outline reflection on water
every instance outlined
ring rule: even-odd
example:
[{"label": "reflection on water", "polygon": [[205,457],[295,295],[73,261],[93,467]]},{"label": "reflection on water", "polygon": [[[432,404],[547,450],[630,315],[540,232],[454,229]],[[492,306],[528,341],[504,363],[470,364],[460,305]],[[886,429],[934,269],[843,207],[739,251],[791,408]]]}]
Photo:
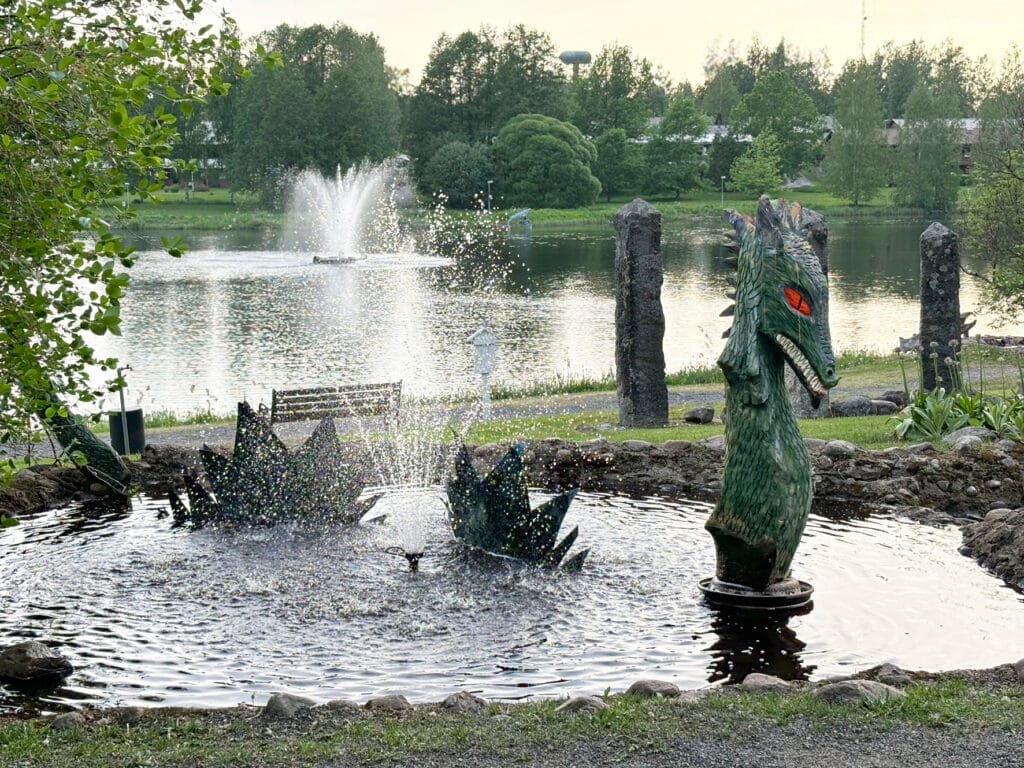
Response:
[{"label": "reflection on water", "polygon": [[[845,673],[887,661],[912,669],[980,667],[1011,661],[1024,640],[1023,599],[957,552],[959,530],[934,529],[885,517],[836,521],[813,515],[793,569],[816,588],[814,610],[780,620],[763,617],[750,621],[705,606],[696,582],[714,570],[714,546],[702,526],[710,509],[707,504],[580,493],[564,525],[581,529],[578,546],[592,548],[586,567],[578,574],[551,574],[504,561],[467,559],[454,546],[441,503],[418,494],[425,554],[417,575],[386,549],[403,544],[404,525],[395,521],[311,530],[297,527],[235,531],[184,531],[157,517],[167,502],[141,497],[130,512],[77,505],[40,514],[0,533],[4,577],[0,582],[0,647],[32,636],[57,645],[77,669],[61,690],[48,694],[39,706],[49,709],[87,699],[100,704],[160,703],[167,705],[230,706],[286,690],[322,700],[341,697],[359,700],[399,689],[419,701],[438,700],[457,689],[473,690],[493,699],[623,690],[638,678],[657,677],[687,688],[738,680],[754,669],[792,678]],[[25,698],[0,688],[0,708],[26,704]]]},{"label": "reflection on water", "polygon": [[[238,399],[268,402],[271,389],[331,383],[400,380],[409,394],[439,394],[476,389],[472,348],[464,339],[487,321],[499,336],[500,351],[492,383],[521,383],[568,374],[601,376],[612,371],[614,360],[614,246],[611,226],[592,226],[569,234],[547,234],[536,230],[533,239],[515,239],[517,262],[508,275],[471,290],[451,278],[437,261],[412,255],[399,261],[375,258],[353,265],[314,265],[308,253],[272,250],[265,237],[244,232],[191,237],[193,250],[176,260],[143,243],[122,308],[123,336],[98,338],[99,351],[131,365],[129,401],[148,408],[231,413]],[[837,222],[831,232],[831,326],[835,348],[889,350],[918,327],[918,240],[924,225]],[[665,278],[662,295],[666,318],[665,356],[669,371],[716,362],[730,319],[718,316],[727,303],[717,221],[664,231]],[[961,307],[975,310],[979,286],[964,275]],[[992,331],[991,319],[981,315],[976,332]]]}]

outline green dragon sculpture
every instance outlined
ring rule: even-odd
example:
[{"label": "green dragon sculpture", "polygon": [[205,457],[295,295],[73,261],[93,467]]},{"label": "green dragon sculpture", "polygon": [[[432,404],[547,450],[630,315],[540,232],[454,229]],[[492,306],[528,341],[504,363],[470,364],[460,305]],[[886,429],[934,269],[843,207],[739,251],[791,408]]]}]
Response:
[{"label": "green dragon sculpture", "polygon": [[815,402],[838,382],[828,323],[828,283],[801,223],[801,206],[780,200],[774,207],[767,197],[760,197],[756,219],[731,210],[724,212],[734,231],[729,233],[738,247],[735,306],[724,313],[735,315],[726,345],[718,363],[726,376],[726,456],[720,500],[705,526],[715,540],[717,559],[715,584],[728,588],[735,585],[747,590],[784,592],[796,583],[790,576],[791,562],[805,526],[812,499],[811,462],[793,414],[784,380],[784,365],[788,361]]}]

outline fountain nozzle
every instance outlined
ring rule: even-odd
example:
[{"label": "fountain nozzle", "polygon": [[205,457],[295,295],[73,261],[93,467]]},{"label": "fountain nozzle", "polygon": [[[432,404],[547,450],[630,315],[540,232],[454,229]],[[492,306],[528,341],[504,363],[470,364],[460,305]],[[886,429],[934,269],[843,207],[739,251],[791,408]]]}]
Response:
[{"label": "fountain nozzle", "polygon": [[424,554],[424,551],[410,552],[399,546],[392,546],[384,550],[389,554],[393,554],[403,556],[409,564],[410,572],[418,572],[419,563]]}]

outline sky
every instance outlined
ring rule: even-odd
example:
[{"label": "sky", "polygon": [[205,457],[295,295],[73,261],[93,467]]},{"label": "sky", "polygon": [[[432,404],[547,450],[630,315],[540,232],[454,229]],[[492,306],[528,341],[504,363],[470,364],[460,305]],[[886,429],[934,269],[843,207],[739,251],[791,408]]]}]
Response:
[{"label": "sky", "polygon": [[362,33],[375,33],[385,50],[388,65],[409,71],[411,84],[417,83],[433,44],[442,33],[452,36],[487,24],[500,31],[519,23],[547,33],[558,50],[587,50],[596,55],[606,44],[619,43],[665,70],[674,83],[688,80],[695,85],[703,81],[703,68],[709,49],[723,50],[732,39],[744,53],[755,35],[763,45],[774,47],[782,37],[803,55],[826,53],[835,71],[860,52],[862,7],[866,10],[865,47],[868,56],[886,41],[905,43],[918,38],[931,46],[950,38],[973,59],[987,53],[997,64],[1013,43],[1024,39],[1024,4],[1019,0],[973,0],[969,2],[942,0],[819,0],[815,3],[782,3],[763,0],[726,0],[722,3],[655,0],[633,3],[620,0],[516,0],[497,2],[483,0],[223,0],[219,2],[236,19],[245,38],[284,23],[296,26],[345,24]]}]

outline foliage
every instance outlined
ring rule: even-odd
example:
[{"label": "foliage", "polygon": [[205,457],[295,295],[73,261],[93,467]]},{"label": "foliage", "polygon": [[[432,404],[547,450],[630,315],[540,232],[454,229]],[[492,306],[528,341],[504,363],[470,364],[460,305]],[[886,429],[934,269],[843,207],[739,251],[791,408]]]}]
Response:
[{"label": "foliage", "polygon": [[904,118],[907,100],[914,88],[927,83],[931,67],[930,57],[922,42],[915,40],[901,46],[888,42],[874,54],[872,65],[883,104],[884,115],[889,118]]},{"label": "foliage", "polygon": [[574,81],[572,88],[573,107],[572,122],[586,135],[597,136],[610,129],[620,128],[630,137],[638,137],[646,130],[648,118],[653,114],[648,95],[658,87],[651,63],[647,59],[635,57],[628,46],[610,45],[603,48],[585,74]]},{"label": "foliage", "polygon": [[757,80],[753,91],[745,96],[732,112],[733,128],[739,132],[746,132],[756,137],[765,132],[773,133],[779,144],[781,160],[781,172],[792,178],[817,158],[822,132],[821,117],[811,98],[798,89],[790,76],[783,71],[769,71]]},{"label": "foliage", "polygon": [[980,108],[980,140],[971,152],[976,159],[975,185],[966,207],[966,242],[973,256],[987,265],[985,301],[1006,319],[1018,317],[1024,312],[1024,63],[1020,49],[1014,48],[1003,61],[1000,79]]},{"label": "foliage", "polygon": [[737,139],[733,133],[716,134],[708,151],[708,162],[706,170],[706,181],[716,190],[720,189],[723,176],[728,178],[733,163],[746,151],[747,147]]},{"label": "foliage", "polygon": [[631,187],[635,179],[636,169],[632,167],[628,141],[625,131],[619,127],[605,131],[594,141],[596,158],[592,171],[600,182],[608,203],[613,194],[617,194]]},{"label": "foliage", "polygon": [[454,141],[442,146],[423,167],[420,174],[420,186],[445,195],[450,206],[454,208],[467,208],[474,207],[486,192],[488,180],[494,179],[494,166],[484,145],[471,145],[461,141]]},{"label": "foliage", "polygon": [[985,299],[991,307],[1008,319],[1024,315],[1024,147],[1002,153],[1002,167],[993,165],[981,175],[967,204],[966,231],[967,242],[973,254],[985,262],[989,269],[986,282]]},{"label": "foliage", "polygon": [[701,147],[697,140],[707,130],[707,118],[699,112],[693,98],[684,94],[677,94],[671,101],[659,124],[657,134],[645,145],[646,165],[643,185],[646,192],[656,192],[670,191],[678,198],[681,191],[698,186],[702,168]]},{"label": "foliage", "polygon": [[754,195],[767,194],[779,188],[782,184],[781,171],[781,147],[773,133],[763,132],[756,137],[746,152],[735,161],[730,170],[730,189]]},{"label": "foliage", "polygon": [[911,93],[907,100],[905,124],[900,131],[893,176],[895,202],[900,205],[931,211],[947,211],[956,203],[960,182],[960,137],[958,124],[949,117],[954,111],[949,94],[932,89],[921,83]]},{"label": "foliage", "polygon": [[[238,44],[194,23],[201,1],[123,0],[96,3],[85,0],[42,0],[6,6],[4,46],[0,53],[0,143],[3,147],[0,174],[0,271],[4,288],[0,298],[0,366],[5,372],[0,387],[0,442],[9,442],[25,432],[26,416],[47,409],[51,395],[93,404],[111,382],[90,378],[90,368],[111,376],[117,361],[96,358],[88,336],[120,332],[120,303],[133,255],[110,229],[127,184],[136,198],[147,199],[162,186],[164,160],[178,136],[170,105],[185,113],[207,94],[223,94],[226,89],[216,51]],[[165,242],[172,254],[181,253],[181,242]]]},{"label": "foliage", "polygon": [[[489,27],[482,27],[478,32],[466,31],[453,38],[443,35],[435,41],[420,82],[409,101],[406,143],[414,162],[421,163],[430,158],[442,143],[458,140],[470,143],[490,143],[502,125],[517,114],[536,113],[564,119],[568,113],[568,89],[553,44],[545,34],[519,24],[499,34]],[[439,144],[438,136],[447,136]]]},{"label": "foliage", "polygon": [[596,149],[574,126],[551,117],[535,114],[524,114],[511,119],[499,132],[494,148],[498,171],[498,179],[506,201],[513,206],[568,208],[588,205],[594,201],[600,191],[600,183],[590,170],[597,159]]},{"label": "foliage", "polygon": [[273,69],[261,68],[237,88],[230,128],[232,151],[229,160],[230,175],[237,188],[259,193],[264,203],[273,207],[283,202],[282,183],[288,179],[287,171],[314,168],[329,176],[340,166],[343,170],[365,160],[377,162],[395,153],[399,139],[399,116],[398,97],[384,59],[384,52],[375,36],[361,34],[344,25],[299,27],[282,25],[257,37],[258,47],[277,49],[285,66]]},{"label": "foliage", "polygon": [[836,194],[846,196],[856,207],[864,199],[872,197],[885,183],[886,170],[885,165],[887,148],[882,140],[881,130],[883,123],[880,96],[870,71],[864,63],[847,67],[840,78],[835,91],[836,108],[834,132],[826,147],[824,167],[827,185]]}]

